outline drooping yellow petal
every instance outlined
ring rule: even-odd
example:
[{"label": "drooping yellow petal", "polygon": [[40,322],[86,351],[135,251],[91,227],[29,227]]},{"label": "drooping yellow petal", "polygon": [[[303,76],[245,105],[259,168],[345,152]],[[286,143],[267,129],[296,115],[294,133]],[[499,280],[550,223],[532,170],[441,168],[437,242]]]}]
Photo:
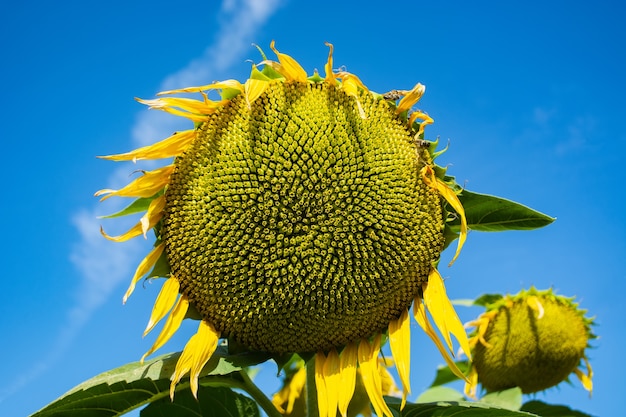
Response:
[{"label": "drooping yellow petal", "polygon": [[137,98],[136,100],[143,104],[150,106],[150,108],[166,111],[170,111],[172,109],[179,109],[185,112],[196,115],[208,115],[214,113],[216,109],[224,106],[229,101],[227,100],[216,101],[206,100],[201,101],[195,99],[180,97],[164,97],[162,98],[152,99],[146,100]]},{"label": "drooping yellow petal", "polygon": [[336,77],[332,69],[333,65],[333,60],[332,56],[334,47],[331,43],[325,41],[325,45],[329,47],[329,53],[327,62],[325,65],[325,80],[328,84],[332,86],[336,86],[337,82]]},{"label": "drooping yellow petal", "polygon": [[343,382],[342,379],[343,376],[341,372],[339,355],[335,349],[332,349],[326,358],[323,369],[326,392],[328,412],[330,416],[336,416],[338,405],[338,399],[339,391]]},{"label": "drooping yellow petal", "polygon": [[127,300],[134,290],[136,284],[144,275],[148,273],[155,264],[163,252],[166,244],[162,243],[157,246],[153,248],[147,256],[142,260],[137,268],[133,277],[130,285],[125,294],[123,298],[123,303],[125,304]]},{"label": "drooping yellow petal", "polygon": [[399,318],[390,322],[389,327],[389,340],[391,352],[401,381],[403,385],[403,392],[401,410],[405,407],[407,397],[410,392],[410,359],[411,355],[410,348],[410,323],[408,309],[403,311]]},{"label": "drooping yellow petal", "polygon": [[126,197],[142,197],[146,198],[151,197],[164,188],[168,184],[170,176],[174,169],[174,165],[168,165],[152,171],[144,171],[142,176],[136,179],[124,187],[118,190],[106,189],[100,190],[94,194],[98,196],[104,195],[100,201],[105,200],[113,196]]},{"label": "drooping yellow petal", "polygon": [[199,92],[216,89],[234,89],[243,92],[243,87],[241,83],[237,80],[233,79],[226,80],[217,82],[207,85],[177,89],[160,92],[156,95],[159,95],[157,96],[174,94],[181,93],[192,93]]},{"label": "drooping yellow petal", "polygon": [[180,155],[189,145],[195,138],[197,133],[192,129],[187,131],[178,132],[171,136],[161,141],[149,146],[142,147],[126,153],[113,155],[99,156],[98,158],[116,161],[122,161],[131,160],[135,162],[138,160],[167,158]]},{"label": "drooping yellow petal", "polygon": [[275,47],[275,41],[270,42],[270,47],[278,57],[279,63],[280,65],[274,68],[275,69],[288,80],[292,80],[302,82],[307,82],[307,73],[297,61],[290,56],[286,54],[280,53]]},{"label": "drooping yellow petal", "polygon": [[295,372],[290,381],[283,386],[283,388],[272,397],[272,402],[281,414],[292,414],[296,400],[301,396],[305,389],[306,381],[306,367],[302,366]]},{"label": "drooping yellow petal", "polygon": [[427,284],[424,284],[423,291],[424,302],[434,321],[441,334],[443,335],[450,351],[453,353],[453,349],[451,339],[449,335],[451,333],[455,336],[465,354],[471,359],[471,353],[466,331],[446,293],[445,286],[442,278],[437,269],[433,267],[430,272]]},{"label": "drooping yellow petal", "polygon": [[159,335],[152,346],[141,358],[141,362],[143,362],[145,358],[160,348],[175,334],[183,320],[187,312],[189,305],[188,296],[182,295],[178,300],[172,310],[165,322],[165,323]]},{"label": "drooping yellow petal", "polygon": [[347,417],[348,407],[354,393],[356,384],[357,362],[357,346],[355,343],[351,343],[346,345],[340,355],[341,383],[338,394],[338,405],[339,411],[342,417]]},{"label": "drooping yellow petal", "polygon": [[435,175],[434,171],[431,166],[427,165],[421,171],[422,178],[427,185],[437,190],[459,215],[461,223],[461,228],[459,236],[459,240],[456,252],[452,260],[449,264],[450,267],[457,258],[466,239],[467,233],[468,231],[467,222],[464,209],[455,192],[451,188]]},{"label": "drooping yellow petal", "polygon": [[420,126],[416,136],[419,138],[422,137],[424,130],[425,126],[432,124],[435,121],[427,114],[420,111],[416,111],[410,114],[408,125],[412,126],[416,119],[422,119],[422,121],[419,126]]},{"label": "drooping yellow petal", "polygon": [[160,197],[152,201],[146,213],[137,224],[136,224],[124,234],[117,236],[111,236],[105,233],[101,226],[101,233],[106,239],[117,242],[122,242],[143,234],[145,238],[145,232],[155,226],[160,221],[163,216],[163,206],[165,201],[164,199],[154,202],[162,197]]},{"label": "drooping yellow petal", "polygon": [[216,350],[220,334],[212,325],[204,320],[201,320],[197,333],[192,336],[187,343],[177,363],[170,387],[170,397],[173,400],[176,385],[188,371],[190,374],[190,387],[193,395],[197,398],[198,384],[198,378],[201,371],[204,366]]},{"label": "drooping yellow petal", "polygon": [[367,339],[362,339],[359,344],[358,349],[358,360],[363,384],[374,409],[378,416],[383,416],[393,417],[392,413],[384,401],[382,391],[382,385],[380,373],[378,367],[378,357],[380,346],[381,335],[377,334],[371,344]]},{"label": "drooping yellow petal", "polygon": [[244,87],[245,91],[245,96],[248,108],[250,109],[253,102],[266,90],[269,85],[268,81],[256,79],[248,79],[246,82]]},{"label": "drooping yellow petal", "polygon": [[425,91],[425,86],[420,83],[418,83],[409,91],[406,94],[400,101],[396,109],[396,114],[399,114],[405,111],[410,109],[415,103],[417,103],[424,93]]},{"label": "drooping yellow petal", "polygon": [[146,234],[155,224],[151,224],[151,219],[155,219],[155,214],[159,213],[163,213],[165,206],[166,202],[165,195],[161,195],[150,202],[147,212],[140,218],[140,222],[142,226],[142,232],[145,238],[147,238]]},{"label": "drooping yellow petal", "polygon": [[360,88],[368,92],[367,88],[356,75],[346,72],[340,72],[335,75],[342,80],[341,89],[347,94],[355,98],[360,117],[365,120],[366,116],[364,110],[359,100],[358,92]]},{"label": "drooping yellow petal", "polygon": [[576,368],[574,371],[575,374],[581,382],[583,386],[591,395],[593,388],[593,384],[592,380],[593,376],[593,372],[590,364],[587,358],[583,357],[587,369],[587,373],[584,373],[582,369]]},{"label": "drooping yellow petal", "polygon": [[180,283],[176,278],[170,277],[163,285],[157,297],[147,326],[143,333],[144,337],[148,334],[161,319],[168,313],[175,303],[179,293]]},{"label": "drooping yellow petal", "polygon": [[476,391],[478,383],[478,374],[475,368],[472,365],[464,387],[464,392],[467,397],[475,399],[476,397]]},{"label": "drooping yellow petal", "polygon": [[319,417],[329,417],[328,402],[328,395],[325,378],[324,377],[324,366],[326,361],[326,357],[323,352],[319,351],[314,357],[315,363],[315,377],[317,397]]},{"label": "drooping yellow petal", "polygon": [[450,356],[447,350],[433,329],[427,316],[426,311],[421,299],[418,296],[413,303],[413,309],[414,317],[417,322],[424,331],[431,339],[435,344],[440,352],[446,363],[455,375],[467,382],[467,378],[458,368]]},{"label": "drooping yellow petal", "polygon": [[537,312],[537,319],[541,319],[543,317],[544,313],[544,309],[542,304],[537,296],[527,296],[526,301],[527,305],[532,309]]}]

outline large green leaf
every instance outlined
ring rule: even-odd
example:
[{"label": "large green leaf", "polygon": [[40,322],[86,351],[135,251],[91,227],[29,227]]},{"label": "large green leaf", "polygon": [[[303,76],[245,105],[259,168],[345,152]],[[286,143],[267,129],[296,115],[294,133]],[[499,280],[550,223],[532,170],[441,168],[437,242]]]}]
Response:
[{"label": "large green leaf", "polygon": [[198,399],[194,398],[190,390],[184,390],[176,394],[173,403],[169,398],[163,398],[152,403],[142,410],[140,414],[141,417],[168,417],[172,416],[181,417],[260,417],[259,408],[254,400],[244,395],[235,392],[228,388],[222,387],[200,386],[198,391]]},{"label": "large green leaf", "polygon": [[[435,378],[429,387],[431,388],[446,384],[461,379],[453,373],[449,366],[439,366],[437,370]],[[455,362],[460,371],[466,375],[469,370],[469,365],[468,361],[464,360]]]},{"label": "large green leaf", "polygon": [[[530,230],[547,226],[556,219],[523,205],[506,199],[489,195],[471,192],[467,190],[463,190],[458,196],[464,208],[469,228],[473,230],[489,232],[512,230]],[[460,231],[460,221],[458,218],[448,223],[452,230],[456,232]]]},{"label": "large green leaf", "polygon": [[415,404],[406,404],[405,408],[400,412],[400,407],[401,403],[399,399],[387,397],[386,401],[392,409],[398,416],[409,417],[428,417],[432,416],[443,417],[522,417],[538,416],[536,414],[520,411],[509,410],[494,406],[478,402],[458,401],[442,401],[429,403]]},{"label": "large green leaf", "polygon": [[[173,372],[180,353],[164,355],[143,363],[134,362],[101,374],[79,385],[43,409],[34,414],[33,417],[105,417],[118,416],[136,408],[169,395],[170,377]],[[246,367],[258,364],[269,359],[268,355],[260,353],[253,353],[233,355],[228,354],[225,347],[220,347],[200,373],[200,377],[211,376],[212,382],[221,382],[227,386],[232,385],[232,379],[226,376],[239,371]],[[177,387],[177,392],[188,388],[188,383],[180,383]]]},{"label": "large green leaf", "polygon": [[505,390],[493,392],[484,395],[480,400],[480,402],[488,405],[500,407],[505,409],[514,410],[520,410],[522,403],[522,390],[517,387]]},{"label": "large green leaf", "polygon": [[545,417],[591,417],[590,415],[570,408],[566,406],[562,405],[555,405],[547,404],[541,401],[534,400],[526,403],[521,407],[521,410],[529,412]]}]

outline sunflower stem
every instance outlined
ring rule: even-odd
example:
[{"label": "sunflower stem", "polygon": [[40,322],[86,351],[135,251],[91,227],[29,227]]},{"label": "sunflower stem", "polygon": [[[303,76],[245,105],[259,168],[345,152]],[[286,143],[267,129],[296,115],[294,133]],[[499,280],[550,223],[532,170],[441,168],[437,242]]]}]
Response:
[{"label": "sunflower stem", "polygon": [[276,408],[269,398],[257,387],[251,379],[248,374],[245,370],[241,370],[239,373],[243,381],[243,385],[241,388],[245,390],[257,403],[265,412],[269,417],[282,417],[282,415]]},{"label": "sunflower stem", "polygon": [[306,405],[307,417],[318,417],[319,415],[316,386],[315,373],[315,357],[313,357],[308,361],[306,363]]}]

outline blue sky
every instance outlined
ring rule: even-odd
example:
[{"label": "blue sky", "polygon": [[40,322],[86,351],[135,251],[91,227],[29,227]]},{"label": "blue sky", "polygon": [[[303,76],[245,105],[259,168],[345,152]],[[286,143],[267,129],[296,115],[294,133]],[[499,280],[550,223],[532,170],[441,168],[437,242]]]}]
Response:
[{"label": "blue sky", "polygon": [[[335,64],[359,75],[372,90],[406,89],[421,81],[428,88],[419,106],[434,118],[435,124],[427,128],[427,137],[450,141],[450,150],[437,161],[469,189],[514,199],[558,218],[552,226],[533,232],[471,233],[459,261],[442,271],[451,298],[473,298],[486,292],[515,293],[528,286],[553,287],[561,294],[575,296],[597,321],[596,332],[600,337],[589,354],[595,373],[593,398],[589,397],[577,381],[535,396],[545,402],[562,403],[596,415],[611,415],[626,388],[621,367],[624,343],[626,223],[621,213],[621,165],[626,155],[625,113],[626,73],[624,6],[619,1],[506,2],[498,6],[469,2],[317,2],[232,0],[196,2],[133,1],[87,2],[46,2],[40,1],[0,3],[0,73],[5,100],[0,104],[6,187],[0,202],[5,237],[2,248],[4,272],[0,327],[3,376],[0,386],[0,416],[22,416],[34,412],[75,385],[102,371],[139,359],[153,342],[140,338],[159,286],[147,283],[122,307],[121,299],[137,262],[146,254],[148,243],[139,241],[116,245],[101,238],[97,216],[114,211],[119,203],[100,203],[92,196],[97,189],[121,186],[136,167],[95,159],[95,155],[117,153],[158,140],[187,125],[160,112],[148,112],[133,97],[151,98],[162,89],[204,84],[227,78],[245,79],[251,66],[246,60],[261,61],[251,42],[267,47],[274,38],[280,50],[295,57],[307,70],[322,69],[327,55],[326,40],[335,44]],[[415,394],[428,386],[441,359],[429,339],[415,330],[412,377]],[[161,352],[180,350],[194,329],[186,326]],[[268,392],[275,389],[267,369],[260,377]],[[461,319],[470,321],[480,310],[460,309]],[[111,233],[124,229],[118,221],[104,224]]]}]

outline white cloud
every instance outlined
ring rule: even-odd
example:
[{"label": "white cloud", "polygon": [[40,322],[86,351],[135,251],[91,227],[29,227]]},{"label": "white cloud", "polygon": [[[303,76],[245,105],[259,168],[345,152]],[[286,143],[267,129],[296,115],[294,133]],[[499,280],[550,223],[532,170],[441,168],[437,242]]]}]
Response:
[{"label": "white cloud", "polygon": [[[49,350],[48,354],[12,381],[10,385],[2,389],[0,401],[18,391],[37,378],[58,360],[99,307],[109,300],[122,282],[129,282],[136,265],[144,254],[145,243],[139,240],[118,244],[104,240],[99,231],[101,221],[97,217],[104,208],[99,205],[91,208],[84,208],[73,215],[72,222],[79,232],[80,238],[73,247],[70,259],[80,274],[81,282],[77,289],[75,304],[68,309],[66,322]],[[223,0],[219,18],[220,24],[216,41],[206,49],[202,55],[177,72],[167,77],[162,84],[162,90],[209,83],[234,64],[250,46],[254,34],[279,7],[281,0]],[[139,114],[131,132],[136,146],[142,146],[167,137],[174,131],[187,127],[174,118],[157,111],[144,111]],[[125,165],[116,170],[110,178],[108,187],[117,188],[128,182],[128,176],[132,168]],[[119,218],[115,223],[120,226]]]}]

